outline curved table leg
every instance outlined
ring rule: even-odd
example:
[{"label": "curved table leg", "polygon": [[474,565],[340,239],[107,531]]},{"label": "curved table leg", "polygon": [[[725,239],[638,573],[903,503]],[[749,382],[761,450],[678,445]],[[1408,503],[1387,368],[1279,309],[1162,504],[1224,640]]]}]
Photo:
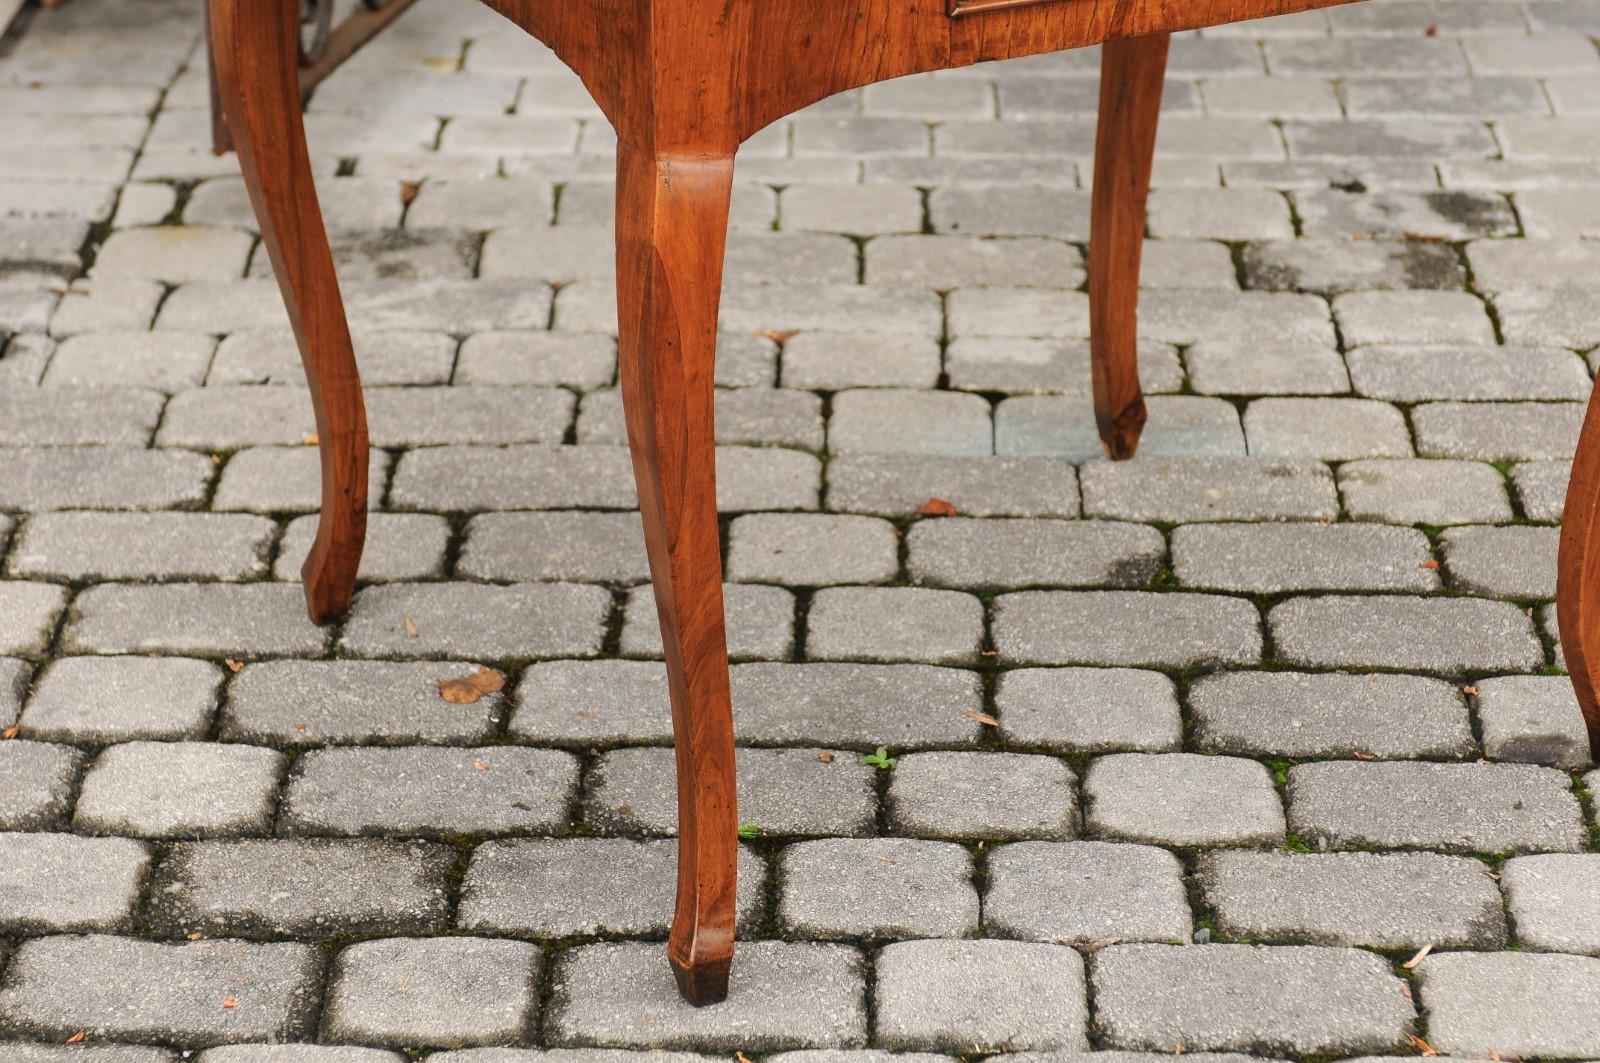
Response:
[{"label": "curved table leg", "polygon": [[1568,484],[1559,545],[1557,595],[1558,626],[1565,661],[1587,728],[1592,758],[1600,759],[1600,670],[1600,390],[1591,394]]},{"label": "curved table leg", "polygon": [[298,3],[294,0],[209,0],[208,16],[217,91],[301,353],[315,413],[321,457],[322,503],[316,538],[302,570],[310,617],[319,624],[335,620],[348,609],[364,544],[367,504],[368,435],[360,382],[328,240],[318,206],[301,115],[298,76]]},{"label": "curved table leg", "polygon": [[1110,457],[1119,460],[1134,456],[1147,413],[1138,376],[1136,315],[1146,202],[1170,37],[1165,33],[1105,42],[1103,49],[1093,188],[1089,270],[1091,353],[1095,415],[1100,437]]},{"label": "curved table leg", "polygon": [[667,953],[683,996],[697,1007],[725,998],[734,942],[737,831],[733,734],[715,491],[713,389],[718,310],[733,168],[733,155],[666,157],[624,142],[618,148],[617,226],[620,381],[667,667],[675,738],[679,816],[679,854],[676,904]]}]

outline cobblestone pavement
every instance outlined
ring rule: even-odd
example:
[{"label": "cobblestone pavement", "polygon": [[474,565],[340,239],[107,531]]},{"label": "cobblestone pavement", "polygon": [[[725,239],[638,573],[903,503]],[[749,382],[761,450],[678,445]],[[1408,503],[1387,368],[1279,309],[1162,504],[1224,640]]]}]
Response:
[{"label": "cobblestone pavement", "polygon": [[[312,628],[295,582],[317,492],[310,406],[232,157],[211,156],[193,0],[77,0],[30,16],[0,47],[0,558],[0,992],[0,1060],[102,1063],[520,1063],[540,1048],[654,1048],[721,1054],[868,1048],[968,1058],[1008,1050],[1234,1053],[1319,1060],[1397,1053],[1536,1059],[1600,1058],[1600,846],[1590,765],[1553,630],[1554,556],[1566,469],[1600,340],[1600,0],[1394,0],[1227,28],[1175,40],[1149,221],[1142,322],[1151,418],[1139,460],[1101,460],[1089,405],[1083,258],[1097,57],[1084,51],[899,81],[836,97],[755,136],[740,159],[720,367],[720,452],[741,776],[743,944],[727,1004],[696,1013],[677,1003],[663,958],[675,827],[664,677],[615,385],[610,131],[575,78],[546,52],[470,0],[425,0],[315,95],[308,121],[370,393],[376,490],[364,588],[342,627]],[[483,665],[503,671],[507,689],[468,706],[442,702],[433,684]],[[958,517],[918,518],[928,498],[953,502]],[[343,1047],[217,1047],[270,1040]]]}]

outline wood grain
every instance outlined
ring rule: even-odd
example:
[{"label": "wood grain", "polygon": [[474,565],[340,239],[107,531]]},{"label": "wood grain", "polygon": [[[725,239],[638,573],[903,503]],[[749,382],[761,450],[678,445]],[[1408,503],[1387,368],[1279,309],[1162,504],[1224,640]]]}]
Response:
[{"label": "wood grain", "polygon": [[1092,198],[1088,273],[1091,343],[1091,369],[1097,429],[1107,453],[1114,461],[1133,457],[1147,415],[1139,378],[1137,360],[1137,308],[1147,200],[1165,73],[1170,35],[1156,34],[1146,37],[1108,41],[1103,47]]},{"label": "wood grain", "polygon": [[1558,549],[1557,586],[1557,617],[1563,656],[1586,727],[1592,759],[1600,762],[1600,389],[1591,392],[1568,483]]},{"label": "wood grain", "polygon": [[322,500],[316,537],[302,569],[309,614],[317,624],[343,616],[349,606],[364,545],[367,507],[368,434],[359,377],[329,244],[315,191],[301,113],[298,76],[298,4],[281,0],[207,0],[213,65],[221,108],[235,144],[248,191],[301,354],[314,409],[321,460]]}]

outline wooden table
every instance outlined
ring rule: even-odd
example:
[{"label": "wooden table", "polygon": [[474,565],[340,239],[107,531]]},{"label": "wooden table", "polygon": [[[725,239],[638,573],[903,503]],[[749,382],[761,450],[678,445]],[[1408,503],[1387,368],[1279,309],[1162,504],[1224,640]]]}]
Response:
[{"label": "wooden table", "polygon": [[[1133,456],[1146,415],[1135,362],[1135,313],[1147,191],[1170,32],[1332,5],[1342,0],[485,0],[573,66],[617,131],[617,269],[621,386],[670,685],[678,780],[680,841],[676,907],[667,952],[683,995],[696,1006],[720,1000],[726,992],[734,941],[736,831],[734,753],[714,477],[713,360],[735,151],[742,141],[776,120],[836,92],[912,73],[1104,43],[1089,260],[1094,408],[1101,439],[1114,460]],[[304,359],[320,436],[323,490],[318,536],[303,569],[310,613],[318,623],[339,617],[349,606],[363,543],[367,501],[367,433],[358,375],[305,145],[297,64],[299,0],[208,0],[216,87]],[[1567,502],[1561,545],[1559,616],[1569,665],[1594,746],[1600,751],[1595,683],[1600,667],[1600,615],[1595,608],[1596,506],[1600,498],[1600,417],[1591,404]]]}]

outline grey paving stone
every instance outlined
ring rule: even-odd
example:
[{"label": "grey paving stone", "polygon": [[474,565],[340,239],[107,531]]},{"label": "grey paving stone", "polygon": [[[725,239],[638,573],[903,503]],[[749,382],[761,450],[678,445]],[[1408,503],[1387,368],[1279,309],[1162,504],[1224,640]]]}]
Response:
[{"label": "grey paving stone", "polygon": [[1319,462],[1226,458],[1146,458],[1119,462],[1095,462],[1084,466],[1081,474],[1085,516],[1138,521],[1165,521],[1334,519],[1339,510],[1331,472]]},{"label": "grey paving stone", "polygon": [[[118,1045],[45,1045],[10,1042],[5,1045],[9,1063],[174,1063],[176,1057],[164,1049]],[[217,1055],[216,1060],[225,1059]]]},{"label": "grey paving stone", "polygon": [[[730,658],[737,660],[788,660],[793,654],[795,634],[795,599],[791,591],[776,587],[741,584],[723,584],[724,608]],[[659,613],[655,602],[653,586],[643,585],[629,592],[620,647],[623,656],[661,658],[663,650]]]},{"label": "grey paving stone", "polygon": [[1412,410],[1419,454],[1431,457],[1474,459],[1482,461],[1510,461],[1571,458],[1584,409],[1579,403],[1509,403],[1495,404],[1439,402],[1420,405]]},{"label": "grey paving stone", "polygon": [[[865,281],[905,287],[926,286],[942,291],[965,286],[1011,285],[1072,289],[1083,283],[1082,255],[1069,243],[1048,238],[1023,236],[998,239],[974,236],[941,235],[881,236],[866,243]],[[921,225],[921,203],[917,202],[917,227]]]},{"label": "grey paving stone", "polygon": [[144,844],[124,839],[92,839],[52,833],[0,833],[0,859],[9,867],[5,879],[0,882],[0,924],[8,933],[21,934],[128,930],[151,857]]},{"label": "grey paving stone", "polygon": [[1148,229],[1151,236],[1159,238],[1193,238],[1238,241],[1268,239],[1293,239],[1295,232],[1287,200],[1277,191],[1261,188],[1157,188],[1148,199]]},{"label": "grey paving stone", "polygon": [[83,755],[72,747],[20,740],[0,742],[0,809],[0,825],[6,830],[18,831],[59,829],[67,815],[83,763]]},{"label": "grey paving stone", "polygon": [[1170,1052],[1179,1044],[1202,1051],[1238,1050],[1264,1054],[1345,1054],[1393,1050],[1405,1045],[1415,1020],[1413,1006],[1384,958],[1358,950],[1303,947],[1132,944],[1111,946],[1096,955],[1092,974],[1096,1003],[1096,1029],[1103,1043],[1112,1047]]},{"label": "grey paving stone", "polygon": [[527,943],[466,937],[447,938],[392,938],[363,942],[344,949],[335,960],[322,1020],[323,1035],[329,1040],[362,1042],[393,1047],[412,1046],[447,1047],[515,1041],[526,1031],[537,1002],[542,956],[536,947]]},{"label": "grey paving stone", "polygon": [[1349,390],[1349,379],[1343,359],[1334,349],[1262,349],[1241,344],[1206,342],[1190,348],[1185,355],[1189,379],[1196,392],[1209,395],[1276,394],[1342,394]]},{"label": "grey paving stone", "polygon": [[323,1046],[304,1044],[257,1044],[249,1045],[221,1046],[203,1051],[197,1058],[197,1063],[402,1063],[404,1056],[380,1049],[355,1046]]},{"label": "grey paving stone", "polygon": [[1443,680],[1418,676],[1380,674],[1356,675],[1286,672],[1230,672],[1199,678],[1188,691],[1188,702],[1196,722],[1195,738],[1201,751],[1264,756],[1317,757],[1456,758],[1470,756],[1475,748],[1466,705],[1456,686]]},{"label": "grey paving stone", "polygon": [[67,388],[10,386],[0,398],[0,446],[146,446],[152,437],[166,401],[165,395],[151,389],[107,387]]},{"label": "grey paving stone", "polygon": [[[428,579],[442,575],[451,533],[448,522],[440,516],[416,514],[369,513],[363,552],[357,575],[359,580],[370,582],[398,582]],[[315,538],[319,517],[313,514],[299,517],[290,522],[279,545],[273,571],[275,579],[300,582],[302,567]]]},{"label": "grey paving stone", "polygon": [[55,660],[43,670],[20,723],[22,735],[41,740],[98,745],[134,739],[179,739],[203,737],[214,712],[222,674],[214,664],[196,660],[131,657],[80,657]]},{"label": "grey paving stone", "polygon": [[207,941],[165,944],[101,935],[36,938],[22,945],[11,962],[0,998],[0,1018],[12,1031],[61,1042],[83,1030],[94,1030],[98,1039],[160,1042],[184,1049],[232,1042],[303,1039],[311,1035],[319,993],[322,958],[312,946],[291,943],[255,944],[232,941]]},{"label": "grey paving stone", "polygon": [[1227,938],[1251,941],[1416,950],[1429,943],[1441,948],[1502,948],[1506,941],[1506,924],[1499,890],[1485,865],[1474,859],[1426,853],[1325,853],[1218,851],[1200,854],[1197,877],[1209,908],[1216,914],[1217,932]]},{"label": "grey paving stone", "polygon": [[[736,750],[738,808],[741,821],[767,836],[863,835],[872,833],[876,822],[877,798],[874,769],[859,763],[855,754],[835,749],[756,749],[741,747]],[[665,747],[622,748],[601,755],[588,776],[583,817],[588,826],[605,833],[669,835],[677,832],[677,796],[673,751]]]},{"label": "grey paving stone", "polygon": [[903,453],[948,456],[984,456],[996,452],[989,404],[979,396],[956,393],[877,388],[849,390],[834,396],[828,430],[829,452],[842,455]]},{"label": "grey paving stone", "polygon": [[1021,842],[1002,846],[989,853],[984,918],[986,931],[1000,936],[1083,946],[1106,940],[1183,942],[1191,940],[1192,922],[1184,885],[1182,865],[1171,853],[1149,846],[1080,841],[1076,842]]},{"label": "grey paving stone", "polygon": [[811,660],[849,660],[873,662],[917,661],[934,664],[973,664],[977,661],[984,633],[984,606],[977,597],[956,591],[911,587],[828,587],[815,592],[808,612],[806,654]]},{"label": "grey paving stone", "polygon": [[1600,960],[1588,957],[1510,953],[1462,953],[1431,956],[1417,967],[1422,1009],[1428,1023],[1429,1039],[1440,1051],[1465,1055],[1484,1055],[1493,1052],[1554,1058],[1590,1058],[1600,1051],[1600,1030],[1587,1003],[1600,994]]},{"label": "grey paving stone", "polygon": [[1589,289],[1541,289],[1501,292],[1494,300],[1505,340],[1510,344],[1532,346],[1556,346],[1585,349],[1595,346],[1600,337],[1594,325],[1594,298]]},{"label": "grey paving stone", "polygon": [[1528,289],[1584,287],[1591,283],[1600,263],[1588,241],[1558,238],[1563,234],[1556,234],[1557,239],[1542,239],[1479,241],[1468,246],[1468,255],[1473,267],[1475,285],[1483,292],[1499,292]]},{"label": "grey paving stone", "polygon": [[1000,721],[999,732],[1008,745],[1039,748],[1056,752],[1165,751],[1177,748],[1181,740],[1180,710],[1173,682],[1161,673],[1119,668],[1043,668],[1010,670],[999,675],[994,701]]},{"label": "grey paving stone", "polygon": [[1138,587],[1149,581],[1159,569],[1165,555],[1165,543],[1157,530],[1125,523],[1030,520],[982,520],[959,518],[916,522],[907,536],[910,578],[916,583],[967,589],[1010,588],[1032,586],[1101,586]]},{"label": "grey paving stone", "polygon": [[248,580],[266,573],[266,554],[278,529],[269,519],[239,514],[58,512],[39,515],[29,519],[7,561],[7,572],[15,576],[76,581],[141,580]]},{"label": "grey paving stone", "polygon": [[565,828],[577,786],[578,762],[568,753],[512,747],[457,748],[407,747],[395,749],[320,749],[307,752],[295,764],[282,801],[278,827],[283,834],[349,836],[389,834],[423,837],[543,833]]},{"label": "grey paving stone", "polygon": [[1298,458],[1340,461],[1379,457],[1409,457],[1412,453],[1410,434],[1400,411],[1392,405],[1371,400],[1336,398],[1263,398],[1251,402],[1242,419],[1250,454],[1275,458]]},{"label": "grey paving stone", "polygon": [[728,577],[735,582],[768,582],[791,586],[843,583],[882,583],[893,579],[898,570],[898,538],[895,528],[886,520],[861,516],[811,514],[752,514],[735,518],[729,533]]},{"label": "grey paving stone", "polygon": [[1206,341],[1236,341],[1240,335],[1248,335],[1259,344],[1291,348],[1334,347],[1334,333],[1326,302],[1315,296],[1304,294],[1165,289],[1150,291],[1141,301],[1140,322],[1145,338],[1187,346]]},{"label": "grey paving stone", "polygon": [[1280,524],[1194,524],[1177,527],[1172,532],[1173,570],[1180,584],[1191,587],[1248,593],[1271,594],[1314,590],[1433,591],[1441,586],[1437,572],[1420,566],[1431,557],[1430,543],[1420,531],[1367,524],[1328,524],[1301,522]]},{"label": "grey paving stone", "polygon": [[327,632],[311,624],[306,617],[303,593],[298,587],[262,584],[194,584],[155,585],[109,584],[95,586],[79,594],[61,640],[64,652],[93,654],[158,653],[241,658],[281,655],[312,655],[320,653],[328,640]]},{"label": "grey paving stone", "polygon": [[921,837],[1001,839],[1006,838],[1070,839],[1078,833],[1078,813],[1075,776],[1066,763],[1051,756],[984,752],[920,752],[898,757],[887,793],[888,820],[897,831]]},{"label": "grey paving stone", "polygon": [[56,623],[66,604],[67,590],[51,584],[13,581],[0,582],[0,653],[33,656],[41,655],[48,649],[55,632]]},{"label": "grey paving stone", "polygon": [[1501,870],[1508,911],[1515,924],[1520,943],[1533,950],[1600,955],[1600,862],[1594,854],[1546,854],[1516,857],[1505,862]]},{"label": "grey paving stone", "polygon": [[145,450],[124,448],[39,446],[8,448],[5,455],[9,475],[0,479],[0,508],[38,512],[63,509],[153,509],[192,506],[203,500],[215,467],[204,455],[178,450]]},{"label": "grey paving stone", "polygon": [[86,772],[72,822],[75,828],[84,832],[154,838],[198,838],[231,836],[264,832],[270,823],[284,761],[281,754],[259,747],[201,742],[162,743],[138,741],[108,747]]},{"label": "grey paving stone", "polygon": [[[950,386],[961,390],[1015,394],[1067,393],[1080,396],[1089,393],[1092,379],[1089,345],[1085,340],[1070,338],[1044,339],[1008,336],[1002,337],[975,336],[955,340],[948,347],[944,365]],[[1139,344],[1136,352],[1142,389],[1148,394],[1174,392],[1182,387],[1183,371],[1174,346],[1163,343],[1147,342]],[[1156,248],[1184,242],[1151,241],[1146,247],[1147,255]],[[1160,286],[1147,269],[1146,286]]]},{"label": "grey paving stone", "polygon": [[294,748],[329,744],[388,745],[473,743],[489,739],[506,713],[504,695],[490,692],[469,706],[442,702],[437,682],[471,675],[479,666],[463,662],[314,661],[284,660],[248,664],[234,677],[220,715],[219,734],[223,739]]},{"label": "grey paving stone", "polygon": [[[1469,119],[1403,118],[1380,118],[1333,120],[1291,120],[1284,123],[1283,130],[1291,158],[1298,160],[1328,160],[1365,159],[1375,157],[1466,160],[1493,158],[1497,152],[1484,124]],[[1364,48],[1375,42],[1363,40],[1361,44]]]},{"label": "grey paving stone", "polygon": [[202,384],[216,348],[215,338],[204,334],[129,332],[86,332],[63,340],[50,359],[43,383],[53,387],[73,387],[113,385],[153,388],[168,393]]},{"label": "grey paving stone", "polygon": [[1428,400],[1565,400],[1584,399],[1589,381],[1581,361],[1567,351],[1547,348],[1378,346],[1355,349],[1346,357],[1356,392],[1378,399],[1399,402],[1418,402]]},{"label": "grey paving stone", "polygon": [[472,519],[467,528],[467,538],[455,565],[458,573],[469,578],[500,581],[574,580],[592,582],[633,583],[648,580],[649,573],[641,521],[637,512],[604,513],[573,511],[483,514]]},{"label": "grey paving stone", "polygon": [[1337,668],[1385,668],[1450,674],[1474,671],[1532,671],[1543,665],[1544,654],[1527,615],[1511,603],[1468,598],[1434,599],[1411,597],[1362,598],[1351,596],[1292,599],[1272,608],[1267,616],[1278,658],[1286,663]]},{"label": "grey paving stone", "polygon": [[[1093,417],[1091,399],[1086,396],[1018,396],[1004,399],[995,411],[995,453],[1011,457],[1061,457],[1077,462],[1089,462],[1105,454]],[[1151,396],[1147,401],[1150,419],[1141,440],[1141,451],[1150,457],[1243,456],[1246,447],[1235,408],[1224,400],[1210,397],[1181,396]]]},{"label": "grey paving stone", "polygon": [[923,202],[918,190],[912,187],[883,184],[840,187],[832,184],[788,186],[779,197],[784,229],[811,230],[865,236],[888,233],[920,233],[923,229]]},{"label": "grey paving stone", "polygon": [[869,749],[882,745],[897,749],[971,745],[978,739],[980,724],[965,714],[982,710],[978,675],[966,671],[922,665],[882,665],[821,662],[808,664],[755,663],[735,667],[731,675],[736,733],[745,741],[769,744],[834,743]]},{"label": "grey paving stone", "polygon": [[1570,682],[1563,676],[1507,676],[1484,679],[1477,683],[1476,708],[1482,731],[1486,757],[1495,760],[1542,764],[1565,769],[1582,769],[1590,764],[1589,744],[1583,718]]},{"label": "grey paving stone", "polygon": [[[60,338],[84,332],[142,330],[149,328],[163,298],[164,288],[156,282],[139,280],[80,279],[68,289],[74,295],[64,299],[50,318],[49,331],[52,336]],[[81,191],[98,197],[98,189],[105,186],[79,185]],[[200,328],[185,331],[205,331]]]},{"label": "grey paving stone", "polygon": [[[1450,248],[1421,243],[1420,237],[1432,241],[1456,241],[1519,235],[1516,219],[1505,196],[1470,190],[1412,192],[1383,189],[1354,192],[1335,187],[1295,191],[1292,197],[1306,237],[1331,241],[1356,237],[1376,241],[1407,241],[1403,243],[1375,245],[1407,263],[1401,283],[1381,287],[1410,288],[1460,287],[1461,269]],[[1413,101],[1440,83],[1409,78],[1383,84],[1364,79],[1350,82],[1345,88],[1352,99],[1379,84],[1388,86]],[[1429,274],[1458,278],[1454,284],[1426,283]],[[1369,285],[1346,285],[1345,289]]]},{"label": "grey paving stone", "polygon": [[152,884],[149,917],[158,931],[175,936],[320,939],[349,934],[437,932],[446,926],[449,900],[446,878],[453,868],[454,853],[444,846],[371,840],[249,840],[209,841],[175,846],[160,866]]},{"label": "grey paving stone", "polygon": [[32,669],[28,662],[9,658],[0,658],[0,728],[8,727],[16,723],[24,697],[26,696]]},{"label": "grey paving stone", "polygon": [[455,377],[456,382],[481,385],[570,386],[585,390],[606,386],[614,382],[616,356],[614,339],[602,335],[570,333],[516,332],[486,332],[471,335],[463,343],[456,360]]},{"label": "grey paving stone", "polygon": [[[600,587],[559,583],[504,586],[459,583],[441,584],[374,585],[357,593],[340,645],[352,655],[418,657],[439,656],[505,659],[597,655],[611,604],[609,593]],[[418,633],[411,636],[407,619]]]},{"label": "grey paving stone", "polygon": [[615,744],[625,742],[668,743],[672,735],[666,668],[659,661],[556,661],[534,664],[524,670],[516,688],[515,707],[508,730],[513,737],[536,742],[590,748],[598,744]]},{"label": "grey paving stone", "polygon": [[935,190],[929,198],[929,219],[936,233],[967,233],[986,236],[1039,236],[1066,239],[1084,239],[1087,229],[1088,197],[1083,191],[1043,186],[1025,186],[1002,198],[987,193],[983,188],[952,186]]},{"label": "grey paving stone", "polygon": [[787,932],[808,940],[965,937],[978,931],[979,897],[971,882],[972,862],[970,854],[957,844],[886,838],[832,839],[801,842],[786,847],[780,858],[781,889],[777,915]]},{"label": "grey paving stone", "polygon": [[1030,591],[1003,595],[995,601],[992,636],[1002,664],[1094,664],[1181,668],[1253,663],[1261,657],[1261,628],[1254,606],[1245,600],[1192,594],[1121,591]]},{"label": "grey paving stone", "polygon": [[25,333],[18,335],[12,335],[7,342],[0,346],[0,379],[27,385],[38,384],[56,348],[55,342],[48,337],[38,333]]},{"label": "grey paving stone", "polygon": [[1492,466],[1479,461],[1401,460],[1354,461],[1340,466],[1339,487],[1348,516],[1356,520],[1371,520],[1397,524],[1447,525],[1511,520],[1513,515],[1502,475]]},{"label": "grey paving stone", "polygon": [[[795,447],[819,452],[824,444],[821,399],[815,394],[787,388],[756,387],[718,390],[715,404],[716,438],[719,443]],[[622,404],[618,391],[608,389],[585,394],[580,408],[576,439],[578,443],[624,445],[627,440]]]},{"label": "grey paving stone", "polygon": [[1558,530],[1554,528],[1480,526],[1448,529],[1444,534],[1444,558],[1452,586],[1467,592],[1496,598],[1547,599],[1555,596],[1556,562]]},{"label": "grey paving stone", "polygon": [[728,998],[723,1003],[696,1010],[682,1001],[658,944],[600,943],[569,950],[562,955],[554,976],[554,991],[545,1017],[544,1034],[551,1045],[664,1049],[694,1048],[712,1052],[763,1051],[802,1047],[852,1048],[866,1045],[868,1031],[861,958],[854,949],[840,945],[762,941],[743,944],[731,975]]},{"label": "grey paving stone", "polygon": [[1513,467],[1510,474],[1519,508],[1526,519],[1543,522],[1555,522],[1561,519],[1571,467],[1570,462],[1556,461],[1535,461],[1522,463]]},{"label": "grey paving stone", "polygon": [[1289,829],[1316,846],[1426,847],[1451,852],[1497,852],[1576,851],[1584,845],[1581,818],[1566,775],[1552,769],[1525,765],[1331,762],[1298,765],[1289,769]]},{"label": "grey paving stone", "polygon": [[1241,758],[1203,756],[1186,753],[1155,754],[1125,753],[1100,757],[1091,763],[1084,781],[1087,833],[1098,837],[1182,846],[1261,843],[1281,840],[1284,834],[1284,815],[1266,767]]},{"label": "grey paving stone", "polygon": [[[1304,239],[1263,241],[1246,244],[1243,253],[1244,282],[1250,288],[1277,291],[1303,291],[1330,294],[1357,290],[1458,289],[1465,286],[1467,276],[1453,248],[1446,245],[1403,241],[1397,236],[1383,241],[1308,230]],[[1317,193],[1295,193],[1298,209],[1307,210],[1306,197]],[[1385,223],[1350,226],[1357,229],[1388,228]]]},{"label": "grey paving stone", "polygon": [[904,455],[861,455],[833,457],[828,465],[828,505],[829,509],[886,516],[910,516],[931,498],[942,498],[969,516],[1074,517],[1079,513],[1077,474],[1071,463],[1051,458],[947,458]]},{"label": "grey paving stone", "polygon": [[[253,447],[238,451],[224,464],[212,504],[214,509],[276,514],[314,512],[320,507],[320,460],[317,448],[305,445]],[[391,460],[387,451],[376,449],[371,452],[368,466],[369,510],[378,508]]]},{"label": "grey paving stone", "polygon": [[836,390],[867,387],[930,388],[937,382],[941,365],[939,345],[933,338],[918,336],[893,336],[817,331],[807,331],[792,337],[784,344],[782,356],[782,377],[785,387],[821,390]]},{"label": "grey paving stone", "polygon": [[98,277],[159,280],[173,285],[193,281],[242,277],[255,240],[253,236],[243,230],[196,225],[175,225],[121,230],[111,234],[96,253],[93,274]]},{"label": "grey paving stone", "polygon": [[1048,1049],[1087,1050],[1088,1014],[1082,958],[1069,947],[1042,943],[981,940],[977,941],[915,941],[890,944],[877,955],[875,996],[878,1044],[894,1050],[952,1051],[1003,1051]]},{"label": "grey paving stone", "polygon": [[625,447],[597,446],[522,446],[507,448],[469,447],[426,448],[407,452],[398,466],[391,489],[390,506],[397,509],[466,512],[495,509],[601,508],[628,509],[636,506],[631,465]]},{"label": "grey paving stone", "polygon": [[[628,839],[575,838],[571,839],[529,839],[487,842],[475,848],[463,882],[461,904],[455,922],[464,930],[488,934],[555,939],[579,936],[666,936],[673,911],[677,846],[673,841],[640,841]],[[749,849],[740,848],[738,860],[738,921],[745,935],[761,918],[766,867]]]},{"label": "grey paving stone", "polygon": [[[450,382],[457,344],[453,338],[440,332],[360,329],[352,331],[352,340],[364,387],[407,385],[442,385]],[[299,388],[306,386],[300,353],[290,329],[253,329],[234,332],[222,340],[204,380],[208,385],[283,385]],[[458,377],[461,384],[498,383],[515,386],[561,382],[537,380],[480,381]],[[395,232],[402,239],[407,234]]]},{"label": "grey paving stone", "polygon": [[1399,291],[1395,292],[1360,292],[1341,295],[1334,299],[1334,308],[1346,343],[1353,347],[1375,344],[1489,344],[1495,341],[1490,321],[1480,300],[1472,295],[1460,292]]}]

